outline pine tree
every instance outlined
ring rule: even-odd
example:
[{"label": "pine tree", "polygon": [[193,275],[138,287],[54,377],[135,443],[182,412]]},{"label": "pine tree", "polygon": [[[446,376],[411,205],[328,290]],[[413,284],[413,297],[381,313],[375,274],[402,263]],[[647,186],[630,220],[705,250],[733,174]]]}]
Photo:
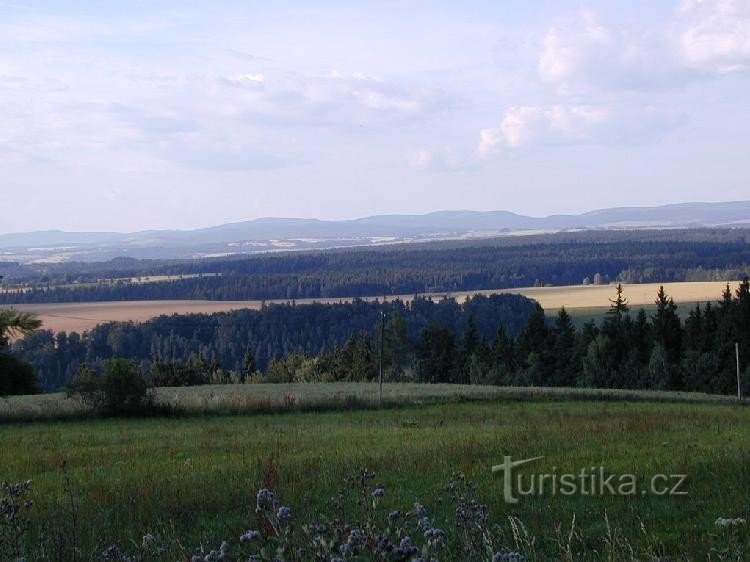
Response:
[{"label": "pine tree", "polygon": [[399,380],[403,378],[406,369],[411,362],[412,345],[409,339],[406,322],[401,314],[397,310],[390,315],[385,327],[383,356],[385,375],[388,380]]},{"label": "pine tree", "polygon": [[521,366],[526,372],[526,378],[529,384],[538,385],[550,385],[555,367],[552,357],[552,341],[551,332],[546,323],[546,318],[542,308],[538,307],[531,315],[526,326],[521,332],[518,339],[519,359]]},{"label": "pine tree", "polygon": [[678,368],[682,351],[682,343],[683,333],[680,319],[677,313],[677,307],[672,298],[667,295],[662,285],[658,291],[655,303],[657,308],[652,320],[654,342],[661,346],[662,350],[665,355],[670,374],[668,386],[673,389],[679,389]]},{"label": "pine tree", "polygon": [[455,382],[457,355],[455,337],[451,331],[444,327],[433,323],[428,326],[422,331],[417,349],[417,374],[420,382]]},{"label": "pine tree", "polygon": [[257,370],[255,356],[251,344],[247,344],[246,351],[242,363],[242,381],[245,382],[245,380],[253,375]]},{"label": "pine tree", "polygon": [[554,366],[550,383],[556,386],[574,386],[580,365],[580,361],[576,358],[576,330],[571,318],[564,307],[559,310],[555,323],[554,334],[554,343],[552,355],[552,359]]},{"label": "pine tree", "polygon": [[515,362],[515,357],[513,340],[507,335],[503,326],[499,325],[494,339],[492,343],[491,352],[493,363],[503,365],[508,368],[513,369]]},{"label": "pine tree", "polygon": [[616,299],[610,299],[611,304],[608,313],[611,315],[615,316],[619,319],[629,312],[629,308],[627,298],[624,297],[624,290],[621,283],[616,286]]}]

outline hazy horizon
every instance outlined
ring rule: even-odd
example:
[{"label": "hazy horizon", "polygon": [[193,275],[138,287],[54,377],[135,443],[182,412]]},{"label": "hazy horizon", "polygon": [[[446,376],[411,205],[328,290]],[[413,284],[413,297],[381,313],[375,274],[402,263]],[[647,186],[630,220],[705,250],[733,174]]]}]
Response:
[{"label": "hazy horizon", "polygon": [[0,1],[0,196],[6,212],[0,233],[46,230],[130,232],[153,229],[193,229],[267,217],[293,217],[341,220],[384,214],[421,214],[443,210],[506,210],[533,217],[580,213],[603,208],[749,199],[750,67],[750,3],[739,0],[605,1],[468,2],[352,3],[331,0],[307,4],[296,0],[253,6],[233,0],[212,2],[160,0],[112,6],[86,0],[17,3]]},{"label": "hazy horizon", "polygon": [[[144,231],[181,230],[189,231],[262,220],[317,220],[331,222],[344,222],[360,220],[380,216],[422,216],[443,213],[481,213],[506,212],[531,218],[546,218],[559,215],[583,215],[600,211],[631,208],[636,209],[646,209],[667,206],[696,204],[701,205],[722,204],[735,203],[740,201],[721,200],[723,201],[684,201],[655,206],[628,205],[619,207],[588,209],[578,212],[565,213],[533,214],[520,213],[507,209],[492,209],[484,210],[463,208],[449,209],[439,209],[432,211],[408,213],[387,213],[349,217],[323,219],[312,216],[263,216],[222,223],[198,225],[194,227],[176,228],[171,229],[157,226],[136,230],[124,230],[112,229],[98,232],[108,232],[120,234],[125,234]],[[73,230],[65,230],[53,227],[34,231],[21,231],[7,232],[0,230],[0,236],[10,234],[19,234],[48,231],[53,232],[57,231],[75,233],[95,232],[96,231]]]}]

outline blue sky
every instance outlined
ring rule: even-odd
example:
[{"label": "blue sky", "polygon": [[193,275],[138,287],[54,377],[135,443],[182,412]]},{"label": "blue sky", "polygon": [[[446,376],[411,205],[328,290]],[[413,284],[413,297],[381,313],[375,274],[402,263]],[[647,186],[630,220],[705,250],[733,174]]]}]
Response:
[{"label": "blue sky", "polygon": [[3,214],[0,232],[47,229],[128,231],[149,228],[188,228],[269,216],[348,218],[383,213],[410,213],[446,209],[506,209],[532,215],[583,211],[601,207],[750,198],[750,3],[746,0],[684,0],[656,2],[387,2],[194,2],[28,2],[0,0],[0,204],[12,210]]}]

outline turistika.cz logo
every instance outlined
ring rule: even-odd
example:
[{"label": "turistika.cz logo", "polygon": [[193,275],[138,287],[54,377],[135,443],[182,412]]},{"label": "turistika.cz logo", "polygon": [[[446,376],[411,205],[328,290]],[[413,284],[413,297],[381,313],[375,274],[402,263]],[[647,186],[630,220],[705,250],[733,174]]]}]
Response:
[{"label": "turistika.cz logo", "polygon": [[517,504],[520,496],[564,495],[601,496],[609,495],[618,496],[653,495],[660,496],[686,496],[685,485],[688,475],[680,474],[654,474],[646,486],[640,486],[638,477],[633,474],[609,474],[604,466],[585,467],[577,473],[561,473],[557,467],[553,467],[551,472],[526,475],[514,470],[519,467],[540,460],[542,456],[514,461],[511,456],[504,456],[503,463],[492,467],[492,473],[503,472],[503,490],[506,503]]}]

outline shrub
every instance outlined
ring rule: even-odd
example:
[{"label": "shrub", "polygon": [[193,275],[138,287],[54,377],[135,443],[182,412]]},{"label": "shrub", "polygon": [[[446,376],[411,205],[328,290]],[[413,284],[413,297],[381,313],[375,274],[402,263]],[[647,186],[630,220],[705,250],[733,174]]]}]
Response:
[{"label": "shrub", "polygon": [[13,356],[0,352],[0,396],[26,394],[35,394],[39,392],[37,381],[32,366]]},{"label": "shrub", "polygon": [[150,387],[134,361],[120,358],[110,360],[106,363],[104,373],[100,375],[88,367],[84,366],[78,372],[68,387],[68,396],[78,396],[97,413],[103,415],[128,415],[148,413],[153,407],[153,396]]},{"label": "shrub", "polygon": [[188,362],[176,361],[159,361],[154,364],[151,371],[151,381],[154,386],[161,387],[173,387],[192,386],[208,384],[210,379],[209,369],[201,359],[192,356]]}]

